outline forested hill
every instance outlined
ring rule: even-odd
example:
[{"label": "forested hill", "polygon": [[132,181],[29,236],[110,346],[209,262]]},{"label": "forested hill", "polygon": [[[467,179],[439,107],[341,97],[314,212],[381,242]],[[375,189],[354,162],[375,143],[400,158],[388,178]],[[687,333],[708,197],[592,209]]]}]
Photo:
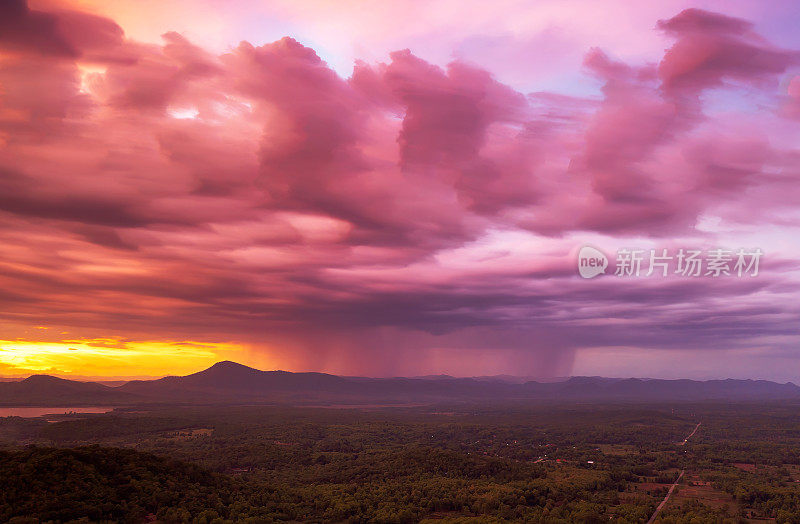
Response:
[{"label": "forested hill", "polygon": [[14,517],[26,517],[25,522],[66,522],[84,518],[92,522],[106,521],[135,522],[154,520],[173,522],[189,520],[189,516],[207,516],[209,521],[218,516],[218,510],[226,514],[235,494],[234,484],[227,477],[209,472],[193,465],[127,449],[91,447],[64,449],[31,447],[14,451],[0,451],[0,522],[8,522]]}]

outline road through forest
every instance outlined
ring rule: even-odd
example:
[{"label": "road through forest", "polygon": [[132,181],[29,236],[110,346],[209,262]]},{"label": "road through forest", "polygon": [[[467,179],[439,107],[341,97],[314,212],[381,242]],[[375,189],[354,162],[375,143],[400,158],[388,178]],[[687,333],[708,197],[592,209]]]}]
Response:
[{"label": "road through forest", "polygon": [[[659,504],[651,517],[646,524],[650,524],[654,523],[658,515],[668,501],[670,497],[680,481],[684,474],[686,470],[681,470],[679,475],[675,481],[671,486],[662,502]],[[691,438],[697,431],[701,424],[699,421],[693,430],[683,441],[678,444],[682,446],[686,444],[689,438]]]}]

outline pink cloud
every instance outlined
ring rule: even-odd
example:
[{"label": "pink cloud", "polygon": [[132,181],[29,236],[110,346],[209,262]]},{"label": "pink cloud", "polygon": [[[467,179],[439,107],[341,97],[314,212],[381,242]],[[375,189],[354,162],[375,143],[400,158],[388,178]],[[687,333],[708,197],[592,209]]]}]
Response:
[{"label": "pink cloud", "polygon": [[696,9],[686,9],[671,19],[659,21],[658,27],[669,35],[677,38],[677,42],[667,51],[659,66],[659,74],[667,91],[690,93],[721,85],[725,80],[748,82],[760,82],[773,81],[791,65],[799,63],[800,55],[797,51],[788,51],[772,46],[753,31],[752,24],[740,19]]},{"label": "pink cloud", "polygon": [[[407,50],[392,53],[385,62],[360,62],[348,78],[331,68],[314,49],[288,37],[260,46],[245,42],[218,54],[176,32],[166,33],[160,45],[131,41],[113,20],[71,10],[32,10],[16,1],[3,8],[16,28],[0,37],[0,316],[13,327],[48,323],[93,334],[109,327],[127,336],[239,339],[295,355],[296,366],[365,373],[428,372],[465,350],[476,367],[493,355],[553,374],[567,374],[576,352],[587,346],[691,347],[709,350],[751,344],[760,337],[795,337],[797,279],[786,240],[796,233],[795,203],[789,196],[797,180],[797,150],[782,144],[796,111],[796,78],[779,87],[798,54],[769,44],[743,19],[690,9],[657,24],[675,43],[653,63],[627,63],[600,49],[587,49],[583,72],[600,85],[598,97],[549,92],[526,94],[500,81],[481,66],[456,60],[442,68]],[[672,280],[617,283],[605,277],[589,282],[577,278],[571,253],[580,242],[598,240],[619,248],[623,242],[746,242],[755,227],[780,231],[768,241],[777,262],[757,280]],[[737,106],[720,113],[707,102],[723,90],[752,89],[774,106],[755,114]],[[695,227],[705,222],[720,224],[718,232]],[[758,125],[733,126],[746,117]]]}]

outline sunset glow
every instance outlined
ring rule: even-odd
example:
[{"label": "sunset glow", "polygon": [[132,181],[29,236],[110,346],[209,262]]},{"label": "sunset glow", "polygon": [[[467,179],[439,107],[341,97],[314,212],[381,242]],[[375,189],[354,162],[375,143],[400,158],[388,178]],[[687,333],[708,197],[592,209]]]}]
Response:
[{"label": "sunset glow", "polygon": [[185,374],[192,373],[209,366],[216,362],[233,358],[241,358],[245,350],[242,346],[231,344],[208,344],[188,342],[134,342],[115,339],[86,339],[57,342],[44,342],[0,340],[0,373],[6,376],[27,376],[31,374],[50,374],[65,377],[127,379],[160,376],[167,370],[172,374]]}]

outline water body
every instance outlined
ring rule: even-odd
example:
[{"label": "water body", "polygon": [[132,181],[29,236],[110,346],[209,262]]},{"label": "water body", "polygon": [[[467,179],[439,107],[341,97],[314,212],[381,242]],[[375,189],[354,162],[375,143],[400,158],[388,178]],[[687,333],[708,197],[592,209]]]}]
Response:
[{"label": "water body", "polygon": [[0,407],[0,417],[17,416],[27,418],[33,418],[48,415],[63,415],[69,413],[88,413],[92,414],[101,413],[106,413],[112,411],[114,407]]}]

